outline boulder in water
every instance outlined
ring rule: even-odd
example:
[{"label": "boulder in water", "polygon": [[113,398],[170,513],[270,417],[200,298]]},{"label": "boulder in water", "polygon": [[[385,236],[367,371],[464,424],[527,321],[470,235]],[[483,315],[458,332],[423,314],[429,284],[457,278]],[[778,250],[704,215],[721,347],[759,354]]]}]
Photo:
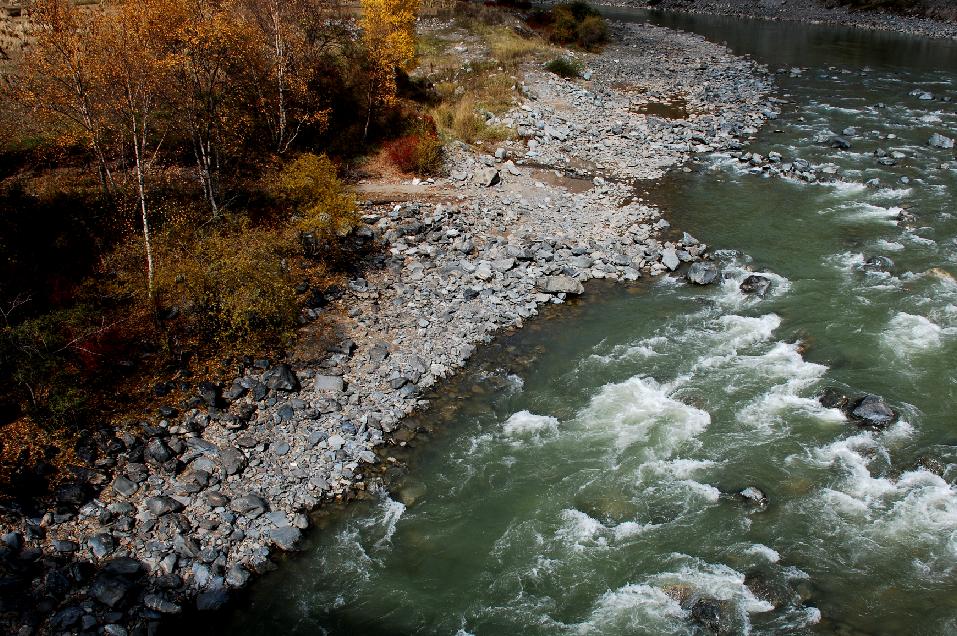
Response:
[{"label": "boulder in water", "polygon": [[887,405],[881,397],[874,395],[866,395],[855,402],[850,410],[851,417],[858,421],[863,426],[868,426],[876,428],[885,428],[896,420],[897,416],[894,410]]},{"label": "boulder in water", "polygon": [[850,149],[852,145],[850,141],[840,136],[833,136],[830,140],[830,145],[835,148],[842,150]]},{"label": "boulder in water", "polygon": [[954,140],[938,133],[934,133],[928,140],[928,145],[936,148],[945,149],[950,149],[954,148]]},{"label": "boulder in water", "polygon": [[886,271],[894,267],[894,261],[885,256],[874,256],[867,259],[862,268],[867,271]]},{"label": "boulder in water", "polygon": [[761,490],[754,486],[749,486],[738,492],[738,496],[746,502],[752,505],[764,507],[768,502],[768,496]]},{"label": "boulder in water", "polygon": [[700,598],[692,605],[691,612],[692,619],[713,633],[718,634],[723,632],[722,627],[722,620],[721,603],[717,599],[707,598]]},{"label": "boulder in water", "polygon": [[719,273],[717,267],[714,263],[706,261],[697,261],[690,266],[687,275],[687,279],[692,283],[699,285],[708,285],[716,281]]},{"label": "boulder in water", "polygon": [[770,290],[771,282],[768,278],[757,275],[750,275],[742,282],[739,288],[744,294],[755,294],[762,297]]},{"label": "boulder in water", "polygon": [[836,388],[828,386],[818,398],[819,403],[826,408],[833,409],[845,409],[849,403],[849,399],[843,392]]}]

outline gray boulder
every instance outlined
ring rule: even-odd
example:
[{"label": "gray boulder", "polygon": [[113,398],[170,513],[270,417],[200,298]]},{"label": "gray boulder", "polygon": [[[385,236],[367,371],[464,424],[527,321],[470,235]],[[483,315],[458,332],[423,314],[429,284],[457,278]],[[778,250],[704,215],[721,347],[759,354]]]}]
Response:
[{"label": "gray boulder", "polygon": [[289,392],[297,391],[301,388],[298,378],[289,365],[285,364],[281,364],[266,372],[263,377],[266,386],[271,389]]},{"label": "gray boulder", "polygon": [[536,284],[542,292],[553,294],[563,293],[575,295],[583,294],[584,290],[583,285],[577,280],[567,276],[549,276],[539,279]]},{"label": "gray boulder", "polygon": [[751,275],[744,280],[739,287],[742,292],[746,294],[755,294],[762,297],[770,290],[771,282],[768,278],[755,275]]},{"label": "gray boulder", "polygon": [[296,549],[298,543],[301,538],[301,531],[293,526],[287,526],[270,528],[268,535],[271,541],[280,549],[286,551],[292,551]]},{"label": "gray boulder", "polygon": [[687,279],[692,283],[699,285],[708,285],[716,281],[718,277],[718,268],[713,262],[707,261],[697,261],[690,266],[687,275]]},{"label": "gray boulder", "polygon": [[482,187],[491,187],[497,184],[501,181],[501,177],[499,171],[491,167],[477,169],[473,176],[473,182]]},{"label": "gray boulder", "polygon": [[680,260],[674,248],[667,248],[661,252],[661,261],[669,270],[674,271],[680,264]]},{"label": "gray boulder", "polygon": [[928,145],[941,149],[950,149],[954,148],[954,140],[935,132],[928,140]]},{"label": "gray boulder", "polygon": [[885,428],[896,420],[897,416],[894,410],[887,405],[881,397],[874,395],[866,395],[853,404],[850,411],[850,415],[862,425],[877,428]]}]

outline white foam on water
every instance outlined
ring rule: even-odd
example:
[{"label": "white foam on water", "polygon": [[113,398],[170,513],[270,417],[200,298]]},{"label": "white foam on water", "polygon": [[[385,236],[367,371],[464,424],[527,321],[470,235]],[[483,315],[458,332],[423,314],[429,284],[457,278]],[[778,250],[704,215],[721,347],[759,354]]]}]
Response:
[{"label": "white foam on water", "polygon": [[896,225],[897,218],[902,210],[900,207],[886,207],[859,201],[849,203],[839,206],[838,210],[847,212],[845,218],[864,220],[877,220],[892,225]]},{"label": "white foam on water", "polygon": [[769,431],[775,426],[787,420],[787,416],[799,413],[804,416],[827,422],[841,422],[845,417],[837,410],[824,408],[816,399],[801,397],[800,393],[819,381],[828,370],[826,366],[808,362],[803,358],[796,343],[776,343],[766,354],[758,356],[741,356],[735,366],[746,371],[749,376],[765,378],[769,381],[779,379],[784,381],[773,386],[738,411],[737,420],[753,429]]},{"label": "white foam on water", "polygon": [[684,623],[689,613],[681,607],[678,601],[659,588],[645,584],[629,584],[614,590],[607,591],[598,600],[587,621],[575,625],[574,630],[579,634],[633,633],[638,634],[669,634],[685,632]]},{"label": "white foam on water", "polygon": [[923,469],[906,472],[896,478],[873,476],[869,466],[878,457],[886,464],[888,457],[885,444],[891,444],[910,435],[914,430],[906,422],[895,425],[884,436],[867,431],[813,451],[811,461],[824,468],[837,469],[842,477],[823,493],[823,497],[817,502],[823,523],[843,531],[850,543],[864,543],[869,547],[859,553],[858,559],[898,558],[903,568],[905,564],[918,569],[926,579],[940,579],[951,575],[957,567],[957,490],[938,475]]},{"label": "white foam on water", "polygon": [[579,414],[578,419],[589,432],[613,438],[615,450],[619,452],[636,443],[641,443],[642,448],[638,452],[647,460],[667,458],[680,446],[703,431],[711,422],[710,415],[706,412],[683,403],[670,397],[672,387],[667,384],[660,384],[653,379],[636,376],[622,382],[604,386],[587,407]]},{"label": "white foam on water", "polygon": [[374,544],[376,548],[382,548],[390,544],[398,523],[406,509],[404,504],[387,496],[382,500],[381,507],[383,511],[382,521],[381,522],[385,529],[383,536]]},{"label": "white foam on water", "polygon": [[876,243],[876,247],[881,250],[888,251],[901,251],[905,249],[904,245],[898,242],[887,241],[883,239],[879,239]]},{"label": "white foam on water", "polygon": [[727,309],[734,309],[749,304],[759,302],[763,299],[755,294],[746,294],[740,290],[740,285],[748,276],[755,275],[765,277],[771,281],[771,287],[767,297],[779,297],[787,293],[791,287],[791,283],[789,279],[773,272],[753,271],[736,264],[731,264],[724,267],[720,283],[721,293],[717,301]]},{"label": "white foam on water", "polygon": [[748,554],[759,557],[770,563],[778,563],[780,560],[780,554],[775,550],[763,544],[754,544],[747,549]]},{"label": "white foam on water", "polygon": [[887,200],[897,200],[908,196],[913,192],[912,188],[882,188],[877,190],[870,195],[872,199]]},{"label": "white foam on water", "polygon": [[745,614],[761,613],[773,610],[774,606],[770,603],[756,597],[745,584],[745,575],[724,564],[718,563],[709,563],[699,559],[689,557],[689,562],[676,571],[655,575],[650,578],[649,583],[658,587],[678,585],[688,586],[699,594],[720,600],[732,602],[742,614],[742,619],[746,620]]},{"label": "white foam on water", "polygon": [[556,533],[556,538],[567,544],[572,551],[580,552],[589,547],[608,545],[604,536],[605,526],[599,521],[576,509],[562,509],[561,514],[562,525]]},{"label": "white foam on water", "polygon": [[895,352],[905,355],[940,347],[945,330],[941,327],[922,316],[902,312],[898,312],[889,322],[881,337],[886,346]]},{"label": "white foam on water", "polygon": [[840,271],[847,273],[861,269],[865,260],[862,253],[844,252],[843,253],[830,255],[825,258],[825,262]]},{"label": "white foam on water", "polygon": [[849,182],[841,180],[836,180],[832,181],[818,181],[814,184],[829,187],[835,190],[834,195],[837,196],[846,196],[866,190],[868,188],[865,184],[857,182]]},{"label": "white foam on water", "polygon": [[510,416],[503,424],[503,433],[509,437],[519,439],[527,439],[558,433],[559,421],[554,417],[534,414],[525,409]]}]

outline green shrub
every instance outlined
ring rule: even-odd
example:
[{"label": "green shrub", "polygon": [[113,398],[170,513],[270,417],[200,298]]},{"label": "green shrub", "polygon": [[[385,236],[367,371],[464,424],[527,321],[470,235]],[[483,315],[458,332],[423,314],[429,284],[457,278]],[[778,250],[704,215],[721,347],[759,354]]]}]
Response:
[{"label": "green shrub", "polygon": [[545,69],[563,78],[576,78],[581,76],[581,66],[577,61],[564,57],[559,57],[545,64]]},{"label": "green shrub", "polygon": [[334,246],[354,228],[358,222],[355,197],[338,178],[334,164],[328,157],[305,153],[282,169],[278,181],[278,192],[293,208],[298,218],[296,224],[301,233],[311,235],[317,243],[323,243]]},{"label": "green shrub", "polygon": [[[555,5],[552,9],[548,19],[551,29],[551,40],[560,44],[575,44],[590,50],[606,42],[608,38],[608,30],[606,21],[598,11],[585,2],[576,1],[574,2]],[[537,16],[537,21],[542,18]]]},{"label": "green shrub", "polygon": [[578,42],[583,48],[591,50],[602,44],[606,43],[608,39],[608,31],[607,24],[603,17],[599,16],[588,16],[579,24],[578,31]]}]

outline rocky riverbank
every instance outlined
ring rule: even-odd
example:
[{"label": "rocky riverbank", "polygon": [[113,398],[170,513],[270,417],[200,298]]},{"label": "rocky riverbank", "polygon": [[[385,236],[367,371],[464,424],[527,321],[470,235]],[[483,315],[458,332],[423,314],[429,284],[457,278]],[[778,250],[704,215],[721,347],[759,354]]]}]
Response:
[{"label": "rocky riverbank", "polygon": [[[928,37],[953,39],[957,37],[957,22],[917,16],[903,15],[895,12],[851,10],[843,6],[826,6],[818,0],[736,0],[732,3],[725,0],[657,0],[650,2],[646,0],[610,0],[602,3],[608,6],[663,10],[787,21],[791,21],[893,31]],[[946,9],[952,12],[953,8]]]},{"label": "rocky riverbank", "polygon": [[201,383],[196,407],[118,435],[106,484],[93,500],[84,500],[89,484],[70,484],[60,489],[56,509],[33,519],[5,515],[0,559],[4,627],[16,633],[150,633],[163,617],[190,608],[216,610],[255,575],[275,567],[270,558],[274,550],[295,550],[315,508],[327,501],[348,499],[373,485],[402,417],[430,406],[421,393],[463,366],[477,347],[505,327],[519,327],[545,303],[561,303],[593,278],[627,280],[663,273],[706,256],[706,246],[686,234],[677,240],[658,210],[642,201],[635,185],[677,167],[695,153],[739,149],[773,111],[767,70],[699,37],[651,26],[618,26],[615,43],[600,56],[586,56],[584,79],[569,81],[533,69],[527,73],[522,106],[494,122],[517,131],[517,138],[485,155],[460,145],[448,152],[449,178],[412,186],[422,192],[403,204],[368,206],[358,235],[380,247],[363,277],[352,279],[342,297],[323,310],[327,334],[320,363],[308,366],[247,359],[241,375],[225,387]]}]

